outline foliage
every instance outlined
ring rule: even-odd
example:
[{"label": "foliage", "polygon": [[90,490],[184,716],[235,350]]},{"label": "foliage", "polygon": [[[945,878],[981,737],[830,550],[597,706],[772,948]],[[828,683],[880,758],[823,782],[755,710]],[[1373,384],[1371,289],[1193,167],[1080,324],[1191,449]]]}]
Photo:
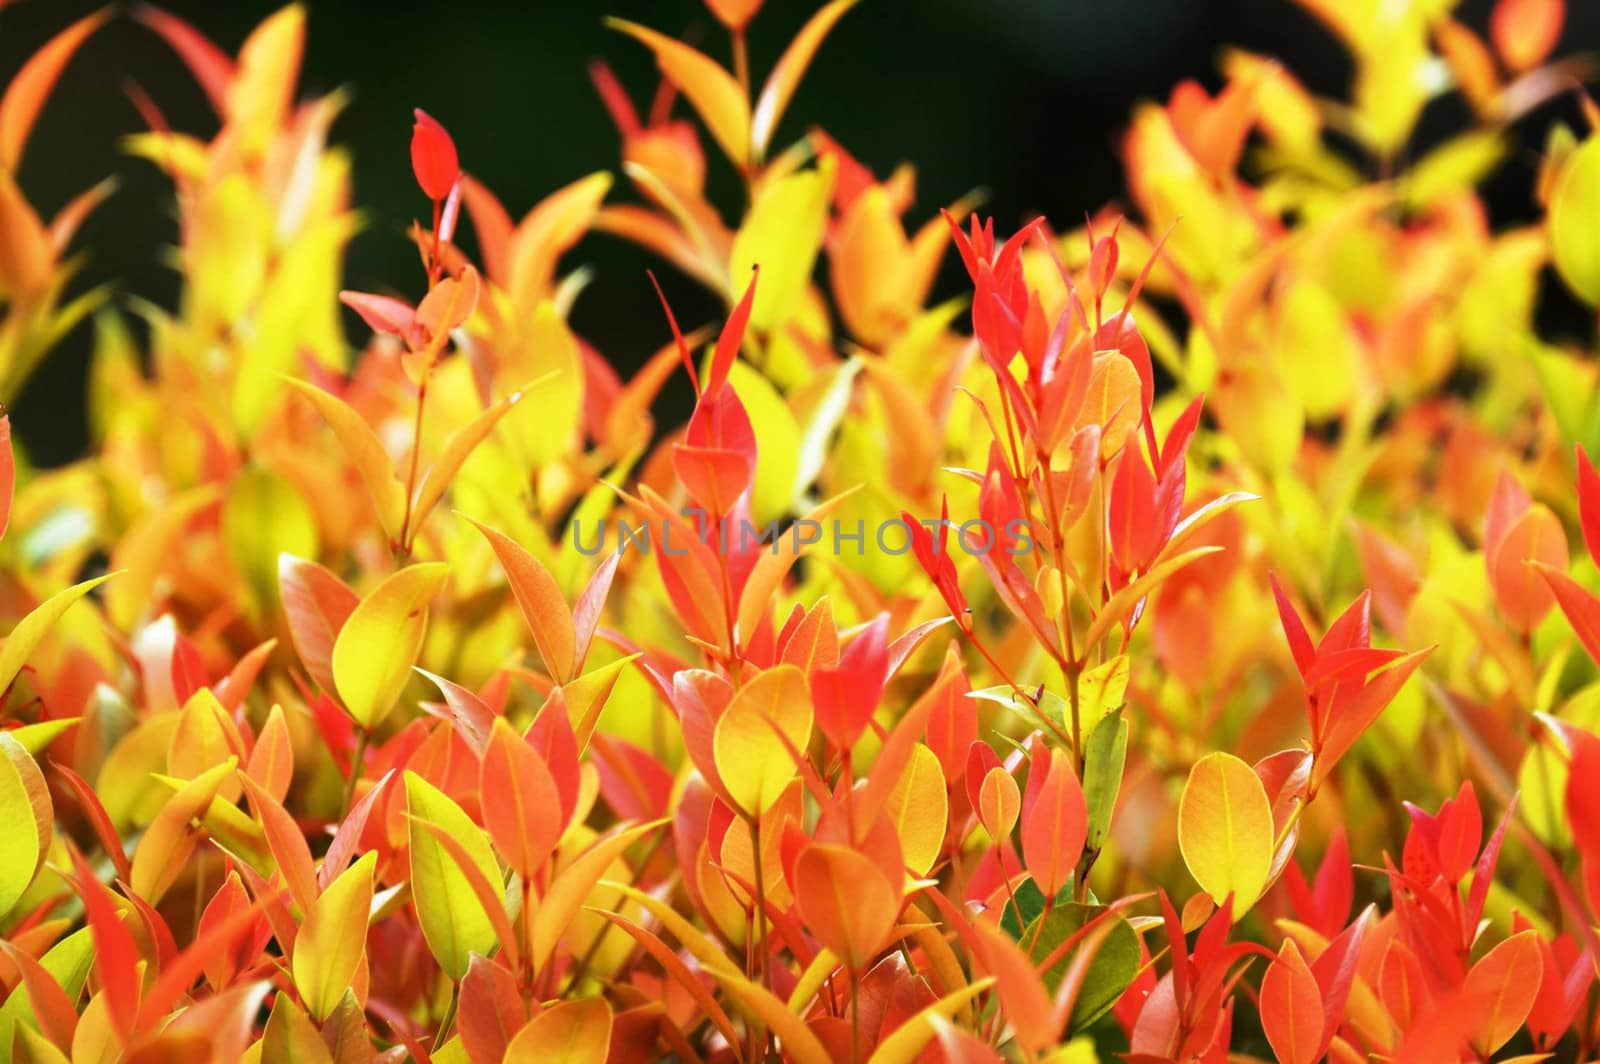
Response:
[{"label": "foliage", "polygon": [[[1600,1050],[1600,597],[1600,388],[1592,350],[1536,328],[1541,298],[1600,299],[1600,134],[1556,128],[1537,180],[1544,223],[1495,232],[1477,191],[1513,149],[1513,124],[1569,87],[1582,65],[1547,60],[1564,23],[1561,0],[1499,0],[1485,33],[1454,20],[1448,0],[1305,2],[1351,53],[1352,100],[1321,101],[1267,57],[1228,52],[1216,96],[1190,81],[1135,112],[1124,143],[1130,203],[1062,233],[1039,217],[1004,239],[963,200],[940,214],[916,208],[911,167],[880,178],[820,129],[779,147],[807,65],[854,0],[818,9],[758,86],[742,36],[760,1],[710,0],[732,40],[732,65],[631,21],[612,23],[666,78],[647,117],[602,64],[594,80],[621,133],[623,190],[594,173],[512,217],[437,120],[417,110],[410,160],[428,209],[409,231],[421,264],[416,296],[337,291],[342,249],[355,230],[347,157],[328,141],[343,95],[295,100],[305,12],[285,7],[230,56],[171,14],[135,9],[189,66],[220,120],[210,139],[170,129],[152,100],[129,149],[171,175],[178,209],[179,306],[115,305],[99,290],[70,298],[72,233],[109,189],[85,192],[47,226],[12,177],[53,80],[104,14],[69,26],[18,71],[0,101],[0,397],[11,397],[56,338],[93,315],[92,454],[66,468],[14,470],[7,422],[0,418],[0,604],[11,631],[0,646],[0,1061],[312,1060],[1096,1061],[1593,1059]],[[725,323],[684,333],[666,308],[660,349],[626,380],[566,322],[589,277],[569,260],[593,232],[633,240],[727,301]],[[1418,155],[1418,116],[1443,94],[1464,100],[1471,127]],[[651,407],[680,364],[695,390],[686,426],[656,426]],[[735,216],[705,199],[707,168],[730,166],[748,195]],[[971,284],[959,300],[929,305],[952,248]],[[340,301],[372,332],[349,358]]]}]

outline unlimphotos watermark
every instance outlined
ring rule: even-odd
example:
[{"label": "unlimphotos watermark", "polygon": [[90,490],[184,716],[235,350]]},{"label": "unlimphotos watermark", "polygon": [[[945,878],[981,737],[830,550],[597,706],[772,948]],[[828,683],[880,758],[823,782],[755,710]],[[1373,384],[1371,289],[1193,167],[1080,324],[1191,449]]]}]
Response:
[{"label": "unlimphotos watermark", "polygon": [[[795,553],[812,546],[842,557],[852,547],[857,556],[864,556],[870,547],[885,555],[898,556],[913,551],[917,530],[911,521],[899,516],[869,526],[867,521],[797,519],[785,526],[775,519],[759,526],[745,518],[708,522],[704,511],[691,507],[681,513],[694,522],[692,530],[666,520],[641,520],[637,525],[626,520],[590,522],[586,533],[583,520],[574,518],[570,527],[572,544],[582,555],[595,556],[609,549],[620,555],[628,551],[683,556],[696,545],[723,554],[743,555],[766,546],[774,556],[786,548]],[[1015,557],[1035,550],[1027,519],[1017,517],[998,529],[983,518],[957,522],[942,518],[921,519],[915,523],[926,530],[935,555],[952,547],[971,557],[1001,552]]]}]

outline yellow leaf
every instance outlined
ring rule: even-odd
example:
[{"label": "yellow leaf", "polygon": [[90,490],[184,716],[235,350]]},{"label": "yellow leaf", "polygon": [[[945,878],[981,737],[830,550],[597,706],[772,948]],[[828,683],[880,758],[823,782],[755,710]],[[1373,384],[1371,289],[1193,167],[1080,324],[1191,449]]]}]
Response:
[{"label": "yellow leaf", "polygon": [[766,332],[786,321],[799,307],[800,299],[808,284],[824,232],[835,171],[830,159],[817,169],[795,172],[763,185],[733,241],[729,262],[729,275],[734,288],[742,291],[756,265],[761,270],[749,320],[758,331]]},{"label": "yellow leaf", "polygon": [[240,49],[237,71],[226,91],[226,108],[229,125],[241,139],[240,147],[247,151],[263,151],[268,140],[282,126],[292,102],[303,48],[305,10],[299,3],[284,6],[261,23],[250,35]]},{"label": "yellow leaf", "polygon": [[436,562],[410,566],[391,575],[357,606],[339,632],[332,654],[332,668],[339,697],[354,720],[368,731],[378,724],[393,708],[410,677],[410,671],[420,651],[426,623],[428,603],[440,589],[449,572],[448,564]]},{"label": "yellow leaf", "polygon": [[105,599],[107,613],[120,630],[131,629],[149,617],[153,609],[166,597],[158,586],[164,567],[170,563],[180,538],[197,515],[215,502],[218,496],[218,485],[203,485],[184,492],[143,514],[120,539],[112,551],[111,568],[127,573],[106,590]]},{"label": "yellow leaf", "polygon": [[938,758],[927,744],[918,743],[914,747],[899,780],[887,797],[885,811],[898,831],[904,864],[917,876],[925,876],[939,855],[945,836],[948,802],[945,777]]},{"label": "yellow leaf", "polygon": [[524,396],[527,389],[519,389],[496,402],[451,434],[438,458],[423,475],[414,503],[408,535],[413,541],[417,532],[474,449],[491,434],[500,421]]},{"label": "yellow leaf", "polygon": [[1276,303],[1276,352],[1288,386],[1310,420],[1321,421],[1341,414],[1354,396],[1362,354],[1351,331],[1348,316],[1328,289],[1304,279],[1292,283]]},{"label": "yellow leaf", "polygon": [[829,1064],[830,1055],[822,1043],[801,1018],[788,1009],[785,1003],[764,987],[750,981],[733,969],[712,968],[711,973],[731,995],[741,1010],[749,1017],[763,1024],[775,1034],[780,1042],[784,1057],[796,1064]]},{"label": "yellow leaf", "polygon": [[42,864],[51,842],[53,808],[46,782],[36,763],[23,747],[7,733],[0,731],[0,917],[5,916],[27,890]]},{"label": "yellow leaf", "polygon": [[1549,207],[1548,225],[1554,262],[1559,273],[1573,291],[1592,305],[1600,305],[1600,134],[1590,137],[1566,159],[1562,166]]},{"label": "yellow leaf", "polygon": [[130,879],[134,892],[153,905],[158,904],[162,896],[186,869],[195,845],[190,822],[202,817],[224,783],[232,777],[237,767],[237,758],[231,757],[185,784],[166,803],[139,841],[133,857]]},{"label": "yellow leaf", "polygon": [[276,608],[279,592],[278,558],[283,552],[301,557],[317,557],[319,544],[316,516],[300,493],[285,480],[259,467],[248,467],[233,480],[222,508],[222,534],[230,557],[251,590],[258,615]]},{"label": "yellow leaf", "polygon": [[259,1060],[264,1064],[332,1064],[333,1056],[316,1028],[304,1011],[294,1004],[287,994],[278,994],[270,1011],[260,1044]]},{"label": "yellow leaf", "polygon": [[412,771],[404,773],[408,808],[412,820],[409,830],[409,855],[412,895],[425,940],[447,976],[456,982],[463,978],[473,953],[490,957],[497,943],[494,928],[476,897],[468,879],[437,840],[418,821],[433,823],[456,839],[489,882],[500,882],[501,872],[483,831],[466,815],[454,801]]},{"label": "yellow leaf", "polygon": [[[800,430],[793,414],[771,383],[763,374],[741,361],[736,361],[731,368],[729,380],[753,424],[760,427],[755,474],[750,497],[751,517],[758,530],[764,522],[775,520],[790,511],[797,494]],[[739,536],[739,530],[731,530],[729,536]],[[761,553],[771,554],[768,546]],[[767,273],[763,270],[763,285]]]},{"label": "yellow leaf", "polygon": [[1086,736],[1102,717],[1123,705],[1130,675],[1130,663],[1127,655],[1120,655],[1086,671],[1079,677],[1080,726]]},{"label": "yellow leaf", "polygon": [[504,1060],[510,1064],[585,1064],[606,1059],[610,1043],[613,1020],[611,1009],[602,998],[586,998],[563,1002],[536,1015],[516,1035],[507,1046]]},{"label": "yellow leaf", "polygon": [[602,837],[562,870],[541,899],[531,925],[529,957],[536,971],[542,971],[554,953],[556,945],[582,907],[584,901],[611,865],[630,846],[645,834],[661,825],[662,820],[628,828]]},{"label": "yellow leaf", "polygon": [[580,755],[586,750],[596,730],[600,716],[619,681],[628,674],[628,667],[641,655],[635,654],[626,656],[591,670],[563,684],[561,690],[571,722]]},{"label": "yellow leaf", "polygon": [[16,625],[0,647],[0,691],[9,688],[24,665],[48,632],[68,609],[91,590],[117,573],[111,573],[75,585],[53,595],[30,612]]},{"label": "yellow leaf", "polygon": [[292,970],[296,987],[312,1016],[319,1022],[325,1020],[335,1009],[352,983],[364,954],[376,859],[375,853],[369,851],[338,876],[312,905],[294,942]]},{"label": "yellow leaf", "polygon": [[906,275],[912,249],[886,189],[876,183],[859,194],[841,219],[829,259],[833,291],[843,320],[853,335],[866,345],[877,347],[889,340],[916,313]]},{"label": "yellow leaf", "polygon": [[751,113],[745,93],[731,74],[704,54],[678,41],[631,21],[609,17],[605,24],[635,38],[653,51],[662,74],[682,91],[735,166],[744,168],[750,160]]},{"label": "yellow leaf", "polygon": [[[243,741],[233,720],[209,688],[202,688],[189,698],[180,712],[177,727],[168,746],[167,770],[172,776],[184,780],[192,779],[231,756],[243,755]],[[221,791],[228,801],[236,801],[240,794],[240,784],[230,780]]]},{"label": "yellow leaf", "polygon": [[518,457],[534,469],[566,461],[580,433],[584,396],[584,370],[577,340],[553,303],[546,299],[530,311],[518,345],[503,356],[506,360],[504,373],[516,374],[509,380],[501,380],[500,385],[507,386],[552,374],[550,382],[541,389],[540,402],[524,404],[507,422],[506,433],[521,448]]},{"label": "yellow leaf", "polygon": [[796,764],[783,737],[798,751],[804,751],[811,733],[812,707],[804,674],[794,665],[781,665],[763,672],[739,690],[714,728],[714,758],[724,783],[741,812],[757,816],[777,801],[796,774]]},{"label": "yellow leaf", "polygon": [[1231,894],[1235,920],[1252,906],[1266,886],[1274,844],[1274,825],[1270,805],[1260,780],[1248,764],[1230,754],[1219,752],[1204,757],[1192,767],[1180,801],[1178,821],[1179,842],[1184,860],[1195,880],[1220,906]]},{"label": "yellow leaf", "polygon": [[931,1004],[896,1028],[892,1034],[882,1040],[869,1058],[867,1064],[910,1064],[918,1059],[922,1051],[938,1032],[938,1020],[950,1020],[971,1000],[994,985],[994,978],[984,978],[960,988]]}]

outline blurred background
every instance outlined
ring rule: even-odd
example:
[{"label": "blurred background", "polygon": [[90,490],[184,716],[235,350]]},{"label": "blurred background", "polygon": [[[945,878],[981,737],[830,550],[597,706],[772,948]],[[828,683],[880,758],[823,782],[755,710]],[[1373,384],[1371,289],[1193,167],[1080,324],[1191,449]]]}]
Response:
[{"label": "blurred background", "polygon": [[[1161,97],[1187,76],[1215,90],[1220,47],[1231,43],[1278,57],[1316,93],[1343,95],[1350,69],[1337,40],[1290,0],[865,0],[836,26],[802,85],[776,140],[781,146],[819,125],[882,177],[904,159],[917,164],[917,201],[906,219],[914,226],[967,191],[982,187],[1002,231],[1041,211],[1064,229],[1121,193],[1118,139],[1137,100]],[[618,14],[685,38],[727,63],[727,35],[697,0],[462,0],[457,2],[310,0],[301,96],[347,87],[353,95],[332,136],[354,154],[354,197],[367,222],[349,248],[345,286],[420,296],[422,273],[402,230],[430,208],[410,176],[410,108],[423,106],[452,131],[465,168],[484,180],[517,218],[550,191],[594,170],[618,168],[619,139],[586,74],[591,59],[605,57],[643,110],[658,80],[645,48],[602,26],[604,14]],[[123,15],[97,33],[71,63],[30,140],[19,182],[46,218],[75,192],[112,173],[122,184],[75,241],[90,257],[78,287],[111,281],[120,293],[172,306],[178,286],[163,257],[176,236],[171,185],[154,166],[121,153],[119,139],[143,126],[125,90],[134,82],[154,99],[174,129],[210,137],[217,123],[186,69],[156,35]],[[624,369],[636,365],[667,338],[644,270],[655,266],[685,326],[719,317],[713,297],[634,246],[596,234],[585,239],[563,265],[589,264],[597,273],[571,317],[577,331]],[[81,326],[36,375],[12,412],[18,432],[36,462],[48,466],[76,458],[84,446],[84,379],[90,331]],[[91,0],[0,0],[0,85],[54,32],[98,5]],[[1576,105],[1564,100],[1520,129],[1519,155],[1489,192],[1499,222],[1532,219],[1532,164],[1551,115],[1578,122]],[[175,0],[166,4],[231,53],[277,4],[270,0]],[[769,0],[749,30],[752,70],[758,84],[818,0]],[[1569,0],[1567,30],[1558,54],[1600,50],[1600,2]],[[739,208],[739,189],[706,136],[713,195],[731,213]],[[1438,104],[1426,114],[1421,137],[1454,127],[1463,117]],[[1466,0],[1457,16],[1481,31],[1491,3]],[[959,291],[959,266],[951,256],[936,296]],[[366,332],[352,317],[349,336],[360,343]]]}]

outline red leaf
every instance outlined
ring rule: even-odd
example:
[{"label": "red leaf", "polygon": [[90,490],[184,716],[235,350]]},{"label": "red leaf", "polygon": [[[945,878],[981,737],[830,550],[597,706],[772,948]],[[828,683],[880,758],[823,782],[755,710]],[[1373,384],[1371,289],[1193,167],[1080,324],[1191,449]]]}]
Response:
[{"label": "red leaf", "polygon": [[8,528],[13,501],[15,481],[15,465],[14,454],[11,438],[11,426],[8,414],[0,414],[0,538]]},{"label": "red leaf", "polygon": [[75,872],[75,886],[82,899],[95,946],[95,968],[105,992],[110,1013],[117,1030],[125,1037],[133,1031],[140,1008],[140,987],[138,969],[139,953],[131,933],[121,919],[110,892],[97,878],[74,847],[72,853]]},{"label": "red leaf", "polygon": [[229,56],[190,24],[178,16],[146,4],[140,4],[134,9],[133,16],[163,37],[188,67],[200,85],[219,117],[226,116],[228,87],[235,75],[235,64]]},{"label": "red leaf", "polygon": [[449,196],[452,187],[460,175],[460,166],[456,148],[450,136],[441,124],[419,108],[414,110],[415,121],[410,150],[414,175],[423,192],[438,203]]},{"label": "red leaf", "polygon": [[705,394],[714,395],[727,380],[733,364],[744,342],[744,336],[748,323],[759,274],[759,265],[752,270],[752,276],[743,296],[730,315],[715,345],[709,374],[705,388]]}]

